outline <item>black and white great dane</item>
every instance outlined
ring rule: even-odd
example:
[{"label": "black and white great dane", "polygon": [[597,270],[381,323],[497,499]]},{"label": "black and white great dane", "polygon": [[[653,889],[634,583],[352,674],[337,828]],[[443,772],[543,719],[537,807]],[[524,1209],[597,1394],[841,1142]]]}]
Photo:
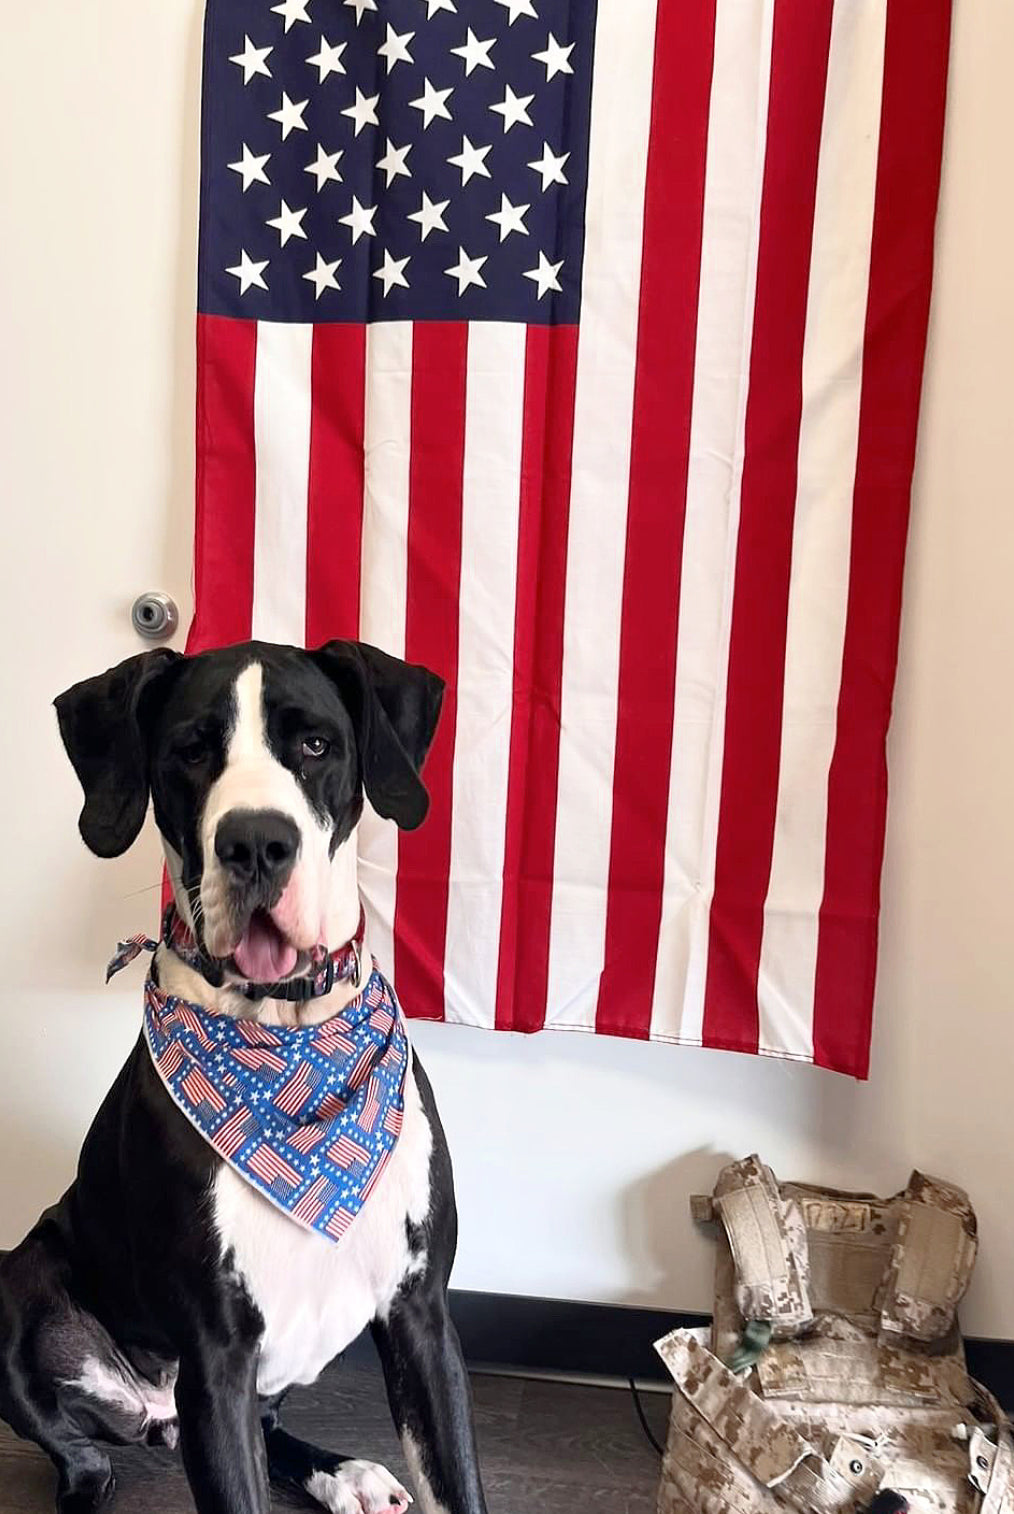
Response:
[{"label": "black and white great dane", "polygon": [[[411,1056],[402,1132],[378,1187],[339,1246],[301,1227],[275,1208],[222,1161],[175,1106],[140,1040],[102,1105],[82,1148],[76,1181],[14,1251],[0,1256],[0,1417],[47,1452],[57,1467],[59,1514],[92,1514],[114,1492],[110,1460],[99,1443],[173,1443],[178,1438],[198,1514],[266,1514],[270,1482],[339,1514],[402,1514],[411,1497],[383,1466],[316,1448],[289,1435],[279,1422],[279,1404],[290,1385],[309,1383],[368,1325],[373,1333],[414,1488],[424,1514],[484,1514],[468,1381],[447,1305],[447,1284],[457,1241],[451,1162],[429,1083],[417,1057]],[[218,1011],[275,1024],[313,1024],[336,1013],[357,989],[341,982],[324,998],[249,1001],[234,985],[304,973],[317,943],[335,948],[355,937],[360,915],[355,840],[365,795],[379,814],[409,829],[422,822],[429,802],[419,774],[435,730],[444,685],[435,675],[360,643],[334,641],[315,652],[255,642],[193,657],[155,649],[71,688],[56,701],[61,734],[85,793],[80,832],[93,853],[114,858],[134,843],[152,799],[179,911],[216,967],[217,987],[163,944],[153,962],[160,988]]]}]

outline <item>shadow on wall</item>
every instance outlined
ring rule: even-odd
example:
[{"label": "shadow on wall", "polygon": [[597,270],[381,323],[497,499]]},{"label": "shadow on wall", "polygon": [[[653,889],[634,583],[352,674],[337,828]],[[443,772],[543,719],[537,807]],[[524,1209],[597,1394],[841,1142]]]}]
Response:
[{"label": "shadow on wall", "polygon": [[719,1170],[735,1157],[700,1146],[676,1158],[631,1184],[622,1199],[621,1222],[632,1276],[641,1280],[641,1286],[623,1301],[630,1304],[653,1305],[659,1297],[677,1300],[685,1297],[686,1248],[684,1240],[690,1220],[690,1197],[699,1193],[711,1194]]},{"label": "shadow on wall", "polygon": [[[618,1217],[631,1278],[638,1279],[638,1287],[623,1294],[623,1303],[653,1305],[664,1299],[675,1307],[708,1307],[715,1247],[690,1219],[690,1197],[697,1193],[710,1194],[723,1166],[756,1150],[781,1179],[888,1195],[903,1188],[921,1155],[915,1148],[910,1102],[894,1094],[898,1084],[892,1064],[899,1065],[903,1052],[892,1030],[882,1040],[873,1080],[863,1084],[815,1068],[692,1048],[655,1048],[655,1067],[643,1067],[646,1094],[661,1065],[668,1065],[672,1145],[680,1145],[691,1132],[702,1141],[629,1183],[624,1189]],[[706,1139],[715,1128],[722,1131],[722,1145],[709,1146]]]}]

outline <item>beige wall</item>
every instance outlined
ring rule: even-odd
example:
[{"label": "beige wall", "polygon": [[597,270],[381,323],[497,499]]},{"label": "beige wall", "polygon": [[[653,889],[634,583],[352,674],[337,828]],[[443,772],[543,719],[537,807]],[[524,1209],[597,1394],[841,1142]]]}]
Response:
[{"label": "beige wall", "polygon": [[[1014,571],[1014,497],[1008,460],[1014,308],[1011,284],[1014,9],[1008,0],[958,0],[939,256],[891,761],[892,783],[874,1078],[864,1087],[809,1069],[715,1053],[558,1035],[526,1041],[450,1027],[420,1026],[416,1037],[433,1077],[455,1149],[463,1221],[458,1284],[478,1288],[707,1307],[710,1254],[684,1217],[684,1193],[710,1181],[723,1153],[760,1149],[785,1173],[849,1185],[897,1187],[916,1162],[968,1183],[979,1206],[985,1247],[965,1321],[975,1333],[1014,1336],[1014,1216],[1010,1198],[1009,1117],[1014,1101],[1013,939],[1008,878],[1014,843],[1009,774],[1014,722],[1014,655],[1010,603]],[[116,937],[152,922],[159,861],[151,836],[117,864],[91,860],[74,837],[78,790],[59,747],[48,702],[64,685],[136,650],[126,611],[138,589],[165,586],[186,606],[191,524],[194,260],[199,0],[81,5],[75,0],[39,0],[10,14],[0,61],[1,239],[0,452],[8,528],[2,560],[3,682],[4,971],[0,977],[0,1244],[10,1244],[70,1177],[82,1133],[136,1032],[138,982],[102,991],[102,966]],[[630,1139],[599,1146],[604,1102],[630,1113]]]}]

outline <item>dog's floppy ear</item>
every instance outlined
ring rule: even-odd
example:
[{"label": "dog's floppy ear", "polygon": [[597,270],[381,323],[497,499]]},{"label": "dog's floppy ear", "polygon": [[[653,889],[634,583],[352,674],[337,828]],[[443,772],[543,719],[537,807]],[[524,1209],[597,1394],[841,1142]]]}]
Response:
[{"label": "dog's floppy ear", "polygon": [[364,787],[374,809],[384,818],[393,818],[402,829],[413,829],[420,825],[428,811],[429,797],[419,775],[436,730],[445,682],[424,667],[404,662],[366,643],[335,640],[310,655],[336,685],[352,717],[360,749]]},{"label": "dog's floppy ear", "polygon": [[158,679],[181,655],[164,647],[131,657],[105,673],[76,684],[54,700],[63,742],[84,791],[85,801],[79,820],[80,834],[89,848],[99,857],[114,857],[123,854],[137,837],[143,823],[149,798],[148,758],[145,719]]}]

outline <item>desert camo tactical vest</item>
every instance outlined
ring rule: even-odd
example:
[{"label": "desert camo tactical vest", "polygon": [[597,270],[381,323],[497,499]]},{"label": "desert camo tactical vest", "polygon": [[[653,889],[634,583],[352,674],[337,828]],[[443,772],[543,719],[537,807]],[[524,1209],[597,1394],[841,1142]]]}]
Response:
[{"label": "desert camo tactical vest", "polygon": [[878,1493],[890,1488],[908,1499],[912,1514],[1014,1514],[1014,1444],[999,1406],[967,1373],[955,1309],[968,1286],[977,1248],[975,1216],[963,1191],[916,1172],[903,1193],[887,1199],[780,1183],[755,1155],[723,1169],[712,1197],[692,1200],[695,1219],[719,1222],[715,1318],[708,1332],[675,1331],[656,1346],[676,1383],[658,1514],[850,1514],[867,1509]]}]

